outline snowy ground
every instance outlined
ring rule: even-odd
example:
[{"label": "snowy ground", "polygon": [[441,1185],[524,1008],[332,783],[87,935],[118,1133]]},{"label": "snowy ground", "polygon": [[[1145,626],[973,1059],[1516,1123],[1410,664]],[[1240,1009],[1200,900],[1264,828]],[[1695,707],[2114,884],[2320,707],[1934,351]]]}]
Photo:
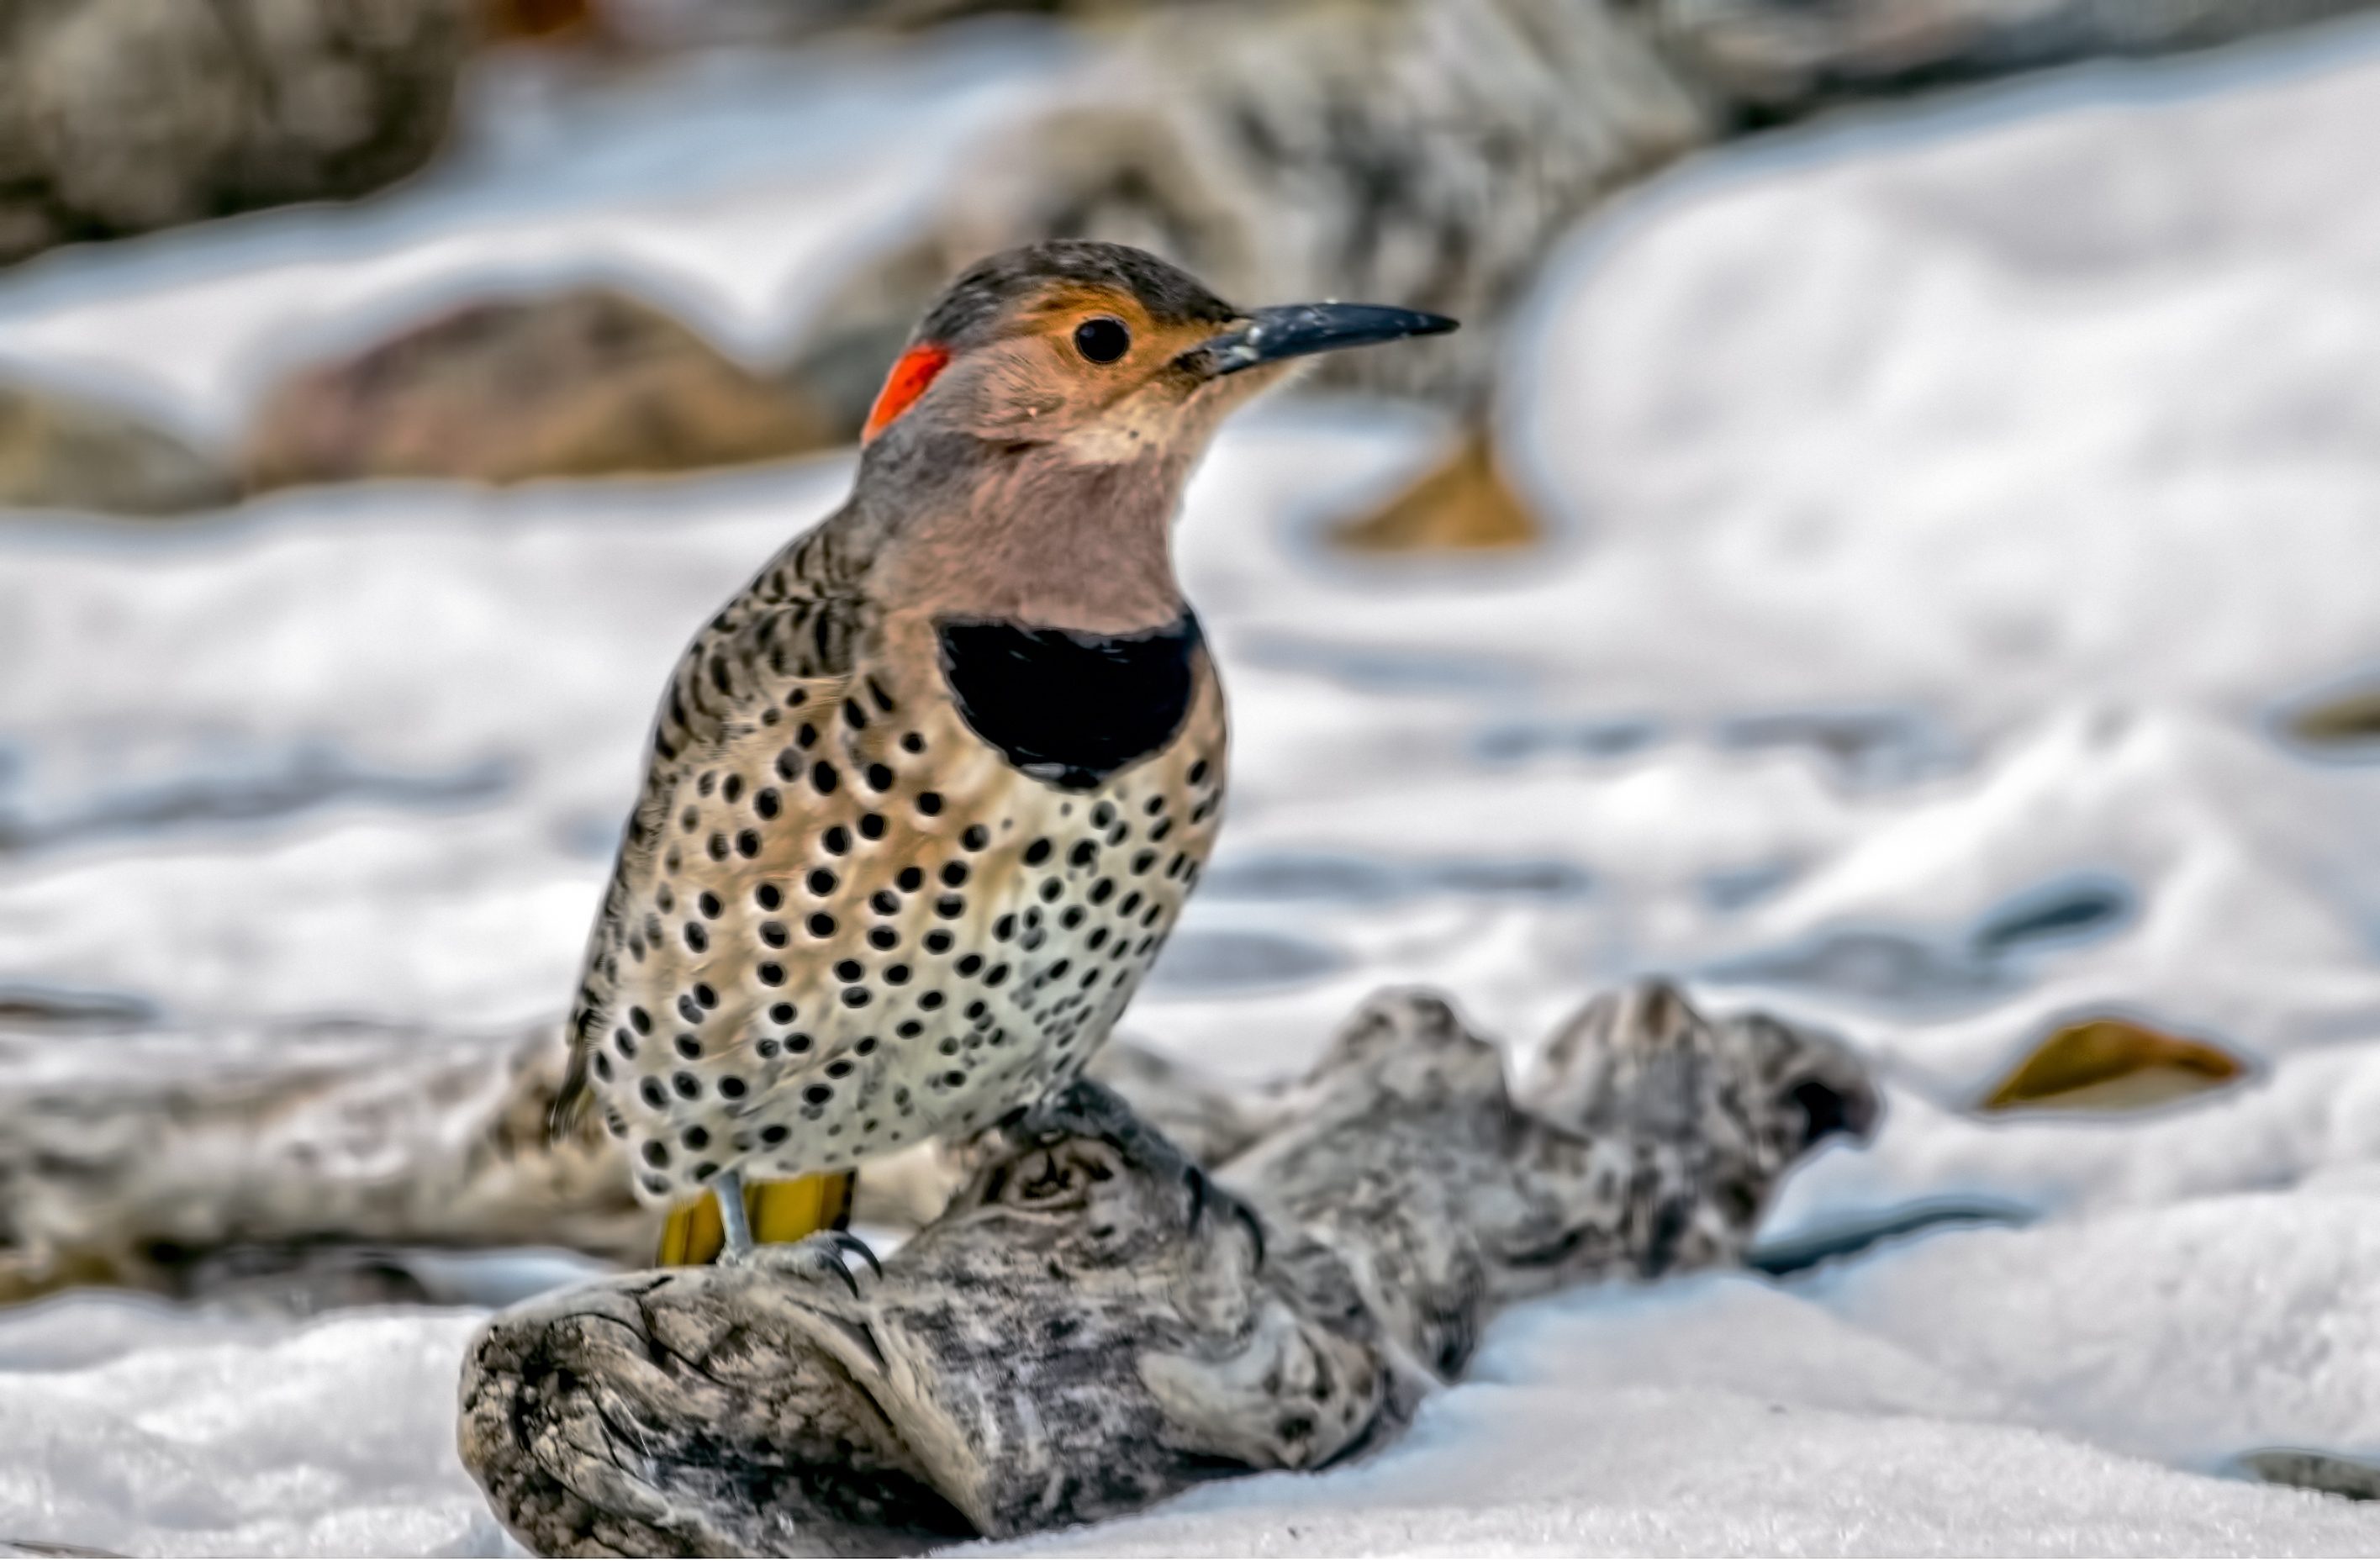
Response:
[{"label": "snowy ground", "polygon": [[[1363,991],[1391,979],[1449,988],[1478,1022],[1524,1046],[1599,985],[1650,969],[1686,974],[1714,1007],[1758,1002],[1842,1029],[1886,1077],[1890,1116],[1873,1149],[1829,1151],[1791,1184],[1767,1234],[1780,1241],[1938,1202],[2006,1207],[2029,1224],[1939,1231],[1779,1283],[1734,1276],[1555,1299],[1500,1322],[1470,1383],[1434,1400],[1410,1441],[1364,1469],[1230,1484],[1048,1549],[2380,1553],[2380,1510],[2228,1478],[2237,1453],[2276,1444],[2380,1455],[2380,756],[2309,756],[2276,738],[2276,713],[2380,661],[2380,32],[2269,58],[2082,74],[1905,119],[1839,127],[1689,169],[1582,233],[1536,306],[1505,419],[1561,536],[1521,563],[1348,563],[1313,545],[1320,526],[1433,457],[1446,430],[1415,412],[1364,405],[1279,406],[1230,433],[1192,495],[1182,552],[1234,697],[1236,793],[1223,852],[1132,1027],[1244,1077],[1292,1067]],[[0,986],[129,998],[185,1017],[340,1012],[490,1024],[552,1014],[566,992],[659,677],[692,623],[847,480],[832,461],[698,480],[487,492],[419,486],[287,495],[187,526],[0,516],[0,832],[30,843],[0,865]],[[367,213],[285,213],[30,266],[0,281],[0,362],[132,395],[186,429],[220,437],[281,357],[424,298],[568,260],[636,276],[745,346],[783,340],[822,258],[901,209],[958,139],[1063,65],[1060,49],[1018,31],[917,61],[840,60],[795,111],[758,79],[662,82],[584,122],[519,80],[492,96],[481,154]],[[0,1317],[0,1537],[185,1552],[490,1552],[504,1543],[451,1454],[452,1390],[469,1313],[343,1314],[299,1327],[86,1297]],[[2113,1007],[2225,1043],[2255,1064],[2250,1083],[2152,1114],[1980,1119],[1968,1109],[2059,1016]],[[875,85],[938,103],[894,138],[834,139]],[[737,151],[689,182],[627,134],[638,120]]]}]

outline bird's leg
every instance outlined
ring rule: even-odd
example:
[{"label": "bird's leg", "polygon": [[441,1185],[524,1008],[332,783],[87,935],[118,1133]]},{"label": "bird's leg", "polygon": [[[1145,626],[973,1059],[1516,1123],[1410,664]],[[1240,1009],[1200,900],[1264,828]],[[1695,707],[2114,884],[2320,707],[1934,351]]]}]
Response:
[{"label": "bird's leg", "polygon": [[783,1180],[764,1180],[747,1186],[737,1172],[716,1176],[706,1190],[673,1210],[663,1227],[656,1261],[662,1266],[696,1265],[748,1255],[754,1247],[798,1241],[819,1231],[837,1229],[847,1221],[856,1173],[844,1171]]},{"label": "bird's leg", "polygon": [[742,1180],[739,1173],[729,1170],[719,1173],[712,1183],[712,1193],[717,1202],[724,1240],[724,1254],[727,1259],[740,1259],[750,1252],[754,1243],[747,1220]]}]

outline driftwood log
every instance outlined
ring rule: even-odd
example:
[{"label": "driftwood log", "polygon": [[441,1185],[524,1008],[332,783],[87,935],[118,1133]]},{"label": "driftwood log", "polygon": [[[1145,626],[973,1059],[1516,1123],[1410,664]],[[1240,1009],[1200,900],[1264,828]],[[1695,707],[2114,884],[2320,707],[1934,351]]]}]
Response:
[{"label": "driftwood log", "polygon": [[882,1554],[1117,1517],[1212,1479],[1266,1470],[1315,1470],[1380,1448],[1399,1434],[1428,1386],[1461,1373],[1487,1320],[1506,1302],[1591,1279],[1649,1277],[1737,1260],[1780,1174],[1820,1138],[1870,1128],[1877,1096],[1857,1063],[1835,1043],[1757,1016],[1708,1023],[1666,985],[1600,998],[1546,1046],[1517,1102],[1507,1091],[1500,1054],[1434,996],[1391,992],[1360,1008],[1309,1077],[1273,1102],[1272,1124],[1210,1175],[1103,1085],[1087,1082],[978,1144],[977,1165],[946,1211],[881,1264],[832,1238],[767,1250],[739,1265],[625,1275],[541,1298],[493,1319],[468,1352],[461,1391],[460,1452],[513,1534],[540,1554]]},{"label": "driftwood log", "polygon": [[191,1297],[277,1289],[345,1301],[454,1300],[411,1287],[395,1252],[551,1245],[632,1263],[652,1252],[659,1224],[634,1203],[617,1150],[587,1137],[549,1144],[545,1120],[564,1060],[557,1029],[479,1035],[350,1023],[195,1029],[155,1025],[138,1014],[7,1013],[0,1002],[0,1302],[77,1284],[103,1284]]},{"label": "driftwood log", "polygon": [[[158,1023],[140,1010],[72,1005],[0,990],[0,1303],[79,1285],[104,1285],[285,1312],[355,1303],[472,1301],[421,1255],[546,1246],[633,1266],[655,1252],[660,1218],[634,1199],[620,1145],[597,1129],[553,1140],[548,1130],[565,1056],[557,1026],[481,1034],[354,1023],[186,1028]],[[1268,1092],[1238,1092],[1130,1043],[1110,1042],[1090,1068],[1196,1156],[1218,1162],[1255,1138],[1281,1107]],[[929,1147],[873,1167],[862,1185],[856,1217],[868,1226],[914,1227],[939,1214],[964,1176],[965,1156]]]}]

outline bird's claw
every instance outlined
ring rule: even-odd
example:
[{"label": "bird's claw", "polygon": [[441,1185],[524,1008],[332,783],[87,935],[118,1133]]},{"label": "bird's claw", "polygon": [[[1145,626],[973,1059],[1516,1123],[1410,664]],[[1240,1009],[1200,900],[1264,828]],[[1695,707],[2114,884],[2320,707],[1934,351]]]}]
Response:
[{"label": "bird's claw", "polygon": [[840,1252],[855,1254],[867,1264],[877,1280],[880,1281],[883,1277],[882,1265],[867,1243],[848,1231],[839,1230],[826,1233]]}]

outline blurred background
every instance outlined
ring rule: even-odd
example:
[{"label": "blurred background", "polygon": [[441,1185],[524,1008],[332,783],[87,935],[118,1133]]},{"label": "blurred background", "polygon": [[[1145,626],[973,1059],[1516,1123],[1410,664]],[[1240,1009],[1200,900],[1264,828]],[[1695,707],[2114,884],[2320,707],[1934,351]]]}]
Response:
[{"label": "blurred background", "polygon": [[[1830,1417],[1839,1478],[1898,1546],[2380,1550],[2373,1509],[2258,1485],[2380,1493],[2380,6],[2322,0],[0,0],[0,1536],[148,1551],[484,1553],[504,1544],[451,1454],[455,1358],[485,1307],[650,1249],[606,1144],[544,1144],[561,1012],[636,782],[653,698],[685,638],[771,551],[840,501],[866,405],[926,300],[980,253],[1055,234],[1123,239],[1167,253],[1240,304],[1344,296],[1459,315],[1460,335],[1341,359],[1229,429],[1189,497],[1178,551],[1232,696],[1235,792],[1220,854],[1125,1027],[1152,1050],[1249,1085],[1295,1071],[1366,991],[1423,983],[1523,1053],[1597,989],[1658,971],[1717,1011],[1757,1004],[1845,1034],[1883,1078],[1889,1115],[1873,1146],[1828,1150],[1771,1213],[1756,1275],[1533,1307],[1482,1361],[1488,1376],[1695,1425],[1737,1399]],[[1686,1548],[1840,1546],[1842,1511],[1758,1505],[1808,1472],[1741,1427],[1696,1443],[1717,1522]],[[1248,1525],[1327,1514],[1391,1497],[1326,1479],[1249,1502]],[[1424,1450],[1493,1446],[1495,1416],[1463,1390]],[[1520,1464],[1470,1476],[1474,1505],[1545,1499]],[[1999,1530],[2015,1487],[2048,1529]]]}]

